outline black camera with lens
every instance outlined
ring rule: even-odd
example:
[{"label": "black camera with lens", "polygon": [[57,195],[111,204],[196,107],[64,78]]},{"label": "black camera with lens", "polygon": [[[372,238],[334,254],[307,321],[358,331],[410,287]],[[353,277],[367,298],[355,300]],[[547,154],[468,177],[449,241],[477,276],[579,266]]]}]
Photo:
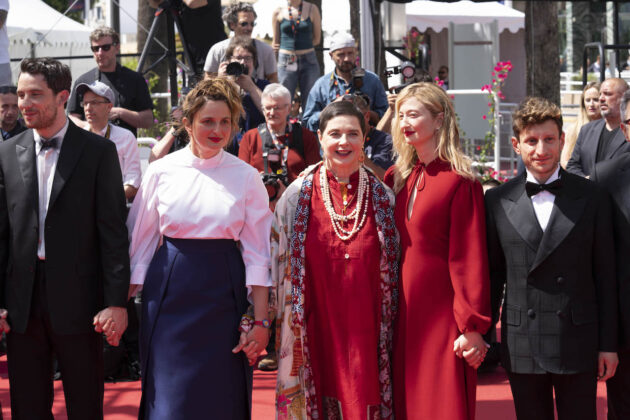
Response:
[{"label": "black camera with lens", "polygon": [[270,201],[276,200],[280,187],[281,182],[285,187],[289,185],[289,181],[287,168],[282,159],[282,150],[275,148],[271,149],[263,150],[263,159],[268,165],[268,170],[267,170],[261,174],[263,185],[272,187],[274,191],[273,195],[270,194]]},{"label": "black camera with lens", "polygon": [[226,68],[226,74],[231,76],[238,77],[244,74],[247,75],[248,73],[248,67],[247,67],[239,62],[234,61],[234,62],[229,63]]},{"label": "black camera with lens", "polygon": [[360,92],[364,84],[365,70],[365,69],[359,67],[355,67],[355,68],[351,70],[352,82],[355,92],[358,91]]}]

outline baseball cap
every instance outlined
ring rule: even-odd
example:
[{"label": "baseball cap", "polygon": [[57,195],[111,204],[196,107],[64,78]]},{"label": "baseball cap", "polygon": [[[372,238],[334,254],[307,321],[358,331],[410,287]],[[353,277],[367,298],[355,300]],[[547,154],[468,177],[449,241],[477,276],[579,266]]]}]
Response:
[{"label": "baseball cap", "polygon": [[115,104],[115,99],[114,94],[112,90],[109,86],[102,82],[98,81],[94,81],[94,82],[90,84],[84,83],[79,84],[76,89],[78,94],[83,95],[88,89],[94,93],[99,96],[106,98],[110,103]]},{"label": "baseball cap", "polygon": [[339,32],[332,36],[330,43],[330,51],[332,52],[339,49],[344,48],[351,47],[355,47],[356,45],[355,39],[353,38],[351,34],[344,32]]}]

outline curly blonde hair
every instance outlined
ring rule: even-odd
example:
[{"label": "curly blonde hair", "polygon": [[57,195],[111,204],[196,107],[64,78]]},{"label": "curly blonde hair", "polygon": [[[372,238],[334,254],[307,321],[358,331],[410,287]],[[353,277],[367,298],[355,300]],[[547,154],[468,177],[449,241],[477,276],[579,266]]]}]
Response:
[{"label": "curly blonde hair", "polygon": [[[231,121],[233,132],[238,130],[239,119],[243,112],[243,109],[240,95],[234,84],[227,79],[222,77],[212,77],[201,81],[187,94],[182,105],[182,122],[185,117],[191,124],[198,111],[209,101],[222,101],[226,103],[230,111]],[[177,134],[181,133],[185,128],[181,122],[176,125]]]},{"label": "curly blonde hair", "polygon": [[[443,122],[436,133],[438,141],[437,146],[438,157],[442,160],[450,163],[453,171],[466,178],[474,180],[475,176],[472,170],[472,160],[461,151],[459,132],[457,125],[457,119],[451,101],[444,90],[432,83],[423,82],[410,85],[403,89],[397,98],[395,106],[396,114],[398,116],[402,104],[410,98],[416,98],[434,117],[443,112]],[[392,129],[394,151],[398,155],[393,172],[394,178],[394,192],[400,192],[418,159],[415,147],[407,143],[401,131],[399,118],[394,118]]]}]

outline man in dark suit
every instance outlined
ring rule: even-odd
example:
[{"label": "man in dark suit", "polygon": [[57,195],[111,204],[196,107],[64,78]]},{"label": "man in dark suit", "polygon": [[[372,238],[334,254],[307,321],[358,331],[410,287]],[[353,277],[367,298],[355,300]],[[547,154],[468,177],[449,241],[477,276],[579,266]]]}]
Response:
[{"label": "man in dark suit", "polygon": [[622,78],[609,78],[602,83],[600,90],[600,110],[603,118],[584,125],[580,131],[576,144],[566,168],[570,172],[585,177],[589,177],[596,163],[612,158],[620,153],[630,151],[630,145],[626,142],[623,133],[618,129],[621,121],[619,106],[624,92],[628,90],[628,85]]},{"label": "man in dark suit", "polygon": [[609,195],[590,181],[564,171],[558,166],[563,142],[561,110],[543,98],[527,98],[513,116],[513,148],[523,159],[526,173],[486,193],[487,231],[490,266],[493,315],[497,319],[504,286],[505,294],[502,315],[502,363],[508,373],[518,419],[554,420],[553,395],[554,390],[559,420],[596,419],[596,379],[605,380],[614,374],[617,363],[617,300],[614,249]]},{"label": "man in dark suit", "polygon": [[101,331],[111,344],[117,343],[127,324],[126,305],[129,283],[128,239],[125,224],[125,201],[116,149],[113,143],[77,127],[65,116],[64,105],[68,98],[71,82],[70,69],[54,59],[24,59],[18,81],[18,103],[28,130],[0,144],[0,305],[8,311],[8,317],[0,326],[7,330],[8,358],[12,419],[53,419],[52,354],[56,355],[62,375],[68,419],[103,419],[103,348]]},{"label": "man in dark suit", "polygon": [[[591,179],[608,190],[613,199],[614,215],[613,222],[614,228],[617,262],[617,277],[618,283],[620,335],[618,356],[619,363],[616,375],[607,381],[608,407],[608,420],[615,420],[630,419],[630,354],[630,264],[628,260],[630,253],[630,153],[626,152],[619,155],[614,158],[598,163],[594,168]],[[630,143],[630,106],[630,90],[623,95],[620,108],[622,119],[621,128],[626,140]]]}]

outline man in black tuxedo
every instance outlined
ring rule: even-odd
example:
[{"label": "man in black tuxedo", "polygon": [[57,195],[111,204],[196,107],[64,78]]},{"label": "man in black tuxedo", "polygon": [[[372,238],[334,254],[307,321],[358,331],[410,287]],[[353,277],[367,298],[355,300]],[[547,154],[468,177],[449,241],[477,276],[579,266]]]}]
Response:
[{"label": "man in black tuxedo", "polygon": [[[616,375],[607,381],[608,406],[608,420],[615,420],[630,419],[630,354],[630,264],[628,260],[630,253],[630,152],[625,152],[611,159],[598,163],[594,168],[591,179],[607,189],[613,198],[614,216],[613,223],[614,227],[617,262],[617,276],[618,284],[620,333],[618,354],[619,363]],[[622,99],[620,108],[622,119],[621,128],[626,140],[630,143],[630,91],[626,91]]]},{"label": "man in black tuxedo", "polygon": [[101,331],[106,334],[108,342],[116,345],[127,324],[126,305],[129,283],[128,239],[125,224],[125,203],[121,172],[114,143],[77,127],[66,117],[64,110],[71,84],[70,69],[54,59],[23,59],[17,89],[19,106],[28,130],[0,144],[0,304],[9,314],[0,325],[7,332],[8,356],[12,419],[53,420],[52,354],[56,355],[62,375],[68,418],[86,420],[103,419],[103,348]]},{"label": "man in black tuxedo", "polygon": [[513,116],[514,135],[512,142],[514,149],[523,159],[526,169],[525,173],[486,193],[487,240],[489,253],[493,316],[497,319],[504,286],[505,294],[501,320],[502,348],[502,363],[508,373],[518,419],[554,420],[553,390],[555,394],[559,420],[596,420],[596,379],[606,380],[614,374],[617,362],[617,298],[614,250],[610,199],[607,193],[589,181],[559,169],[560,153],[564,142],[561,111],[557,106],[541,98],[527,98]]},{"label": "man in black tuxedo", "polygon": [[586,124],[581,129],[570,159],[566,166],[567,171],[584,177],[589,177],[596,163],[612,158],[621,153],[630,151],[630,145],[626,142],[623,134],[619,129],[621,118],[619,108],[622,96],[628,89],[628,85],[622,78],[609,78],[602,83],[600,90],[600,110],[603,118]]}]

